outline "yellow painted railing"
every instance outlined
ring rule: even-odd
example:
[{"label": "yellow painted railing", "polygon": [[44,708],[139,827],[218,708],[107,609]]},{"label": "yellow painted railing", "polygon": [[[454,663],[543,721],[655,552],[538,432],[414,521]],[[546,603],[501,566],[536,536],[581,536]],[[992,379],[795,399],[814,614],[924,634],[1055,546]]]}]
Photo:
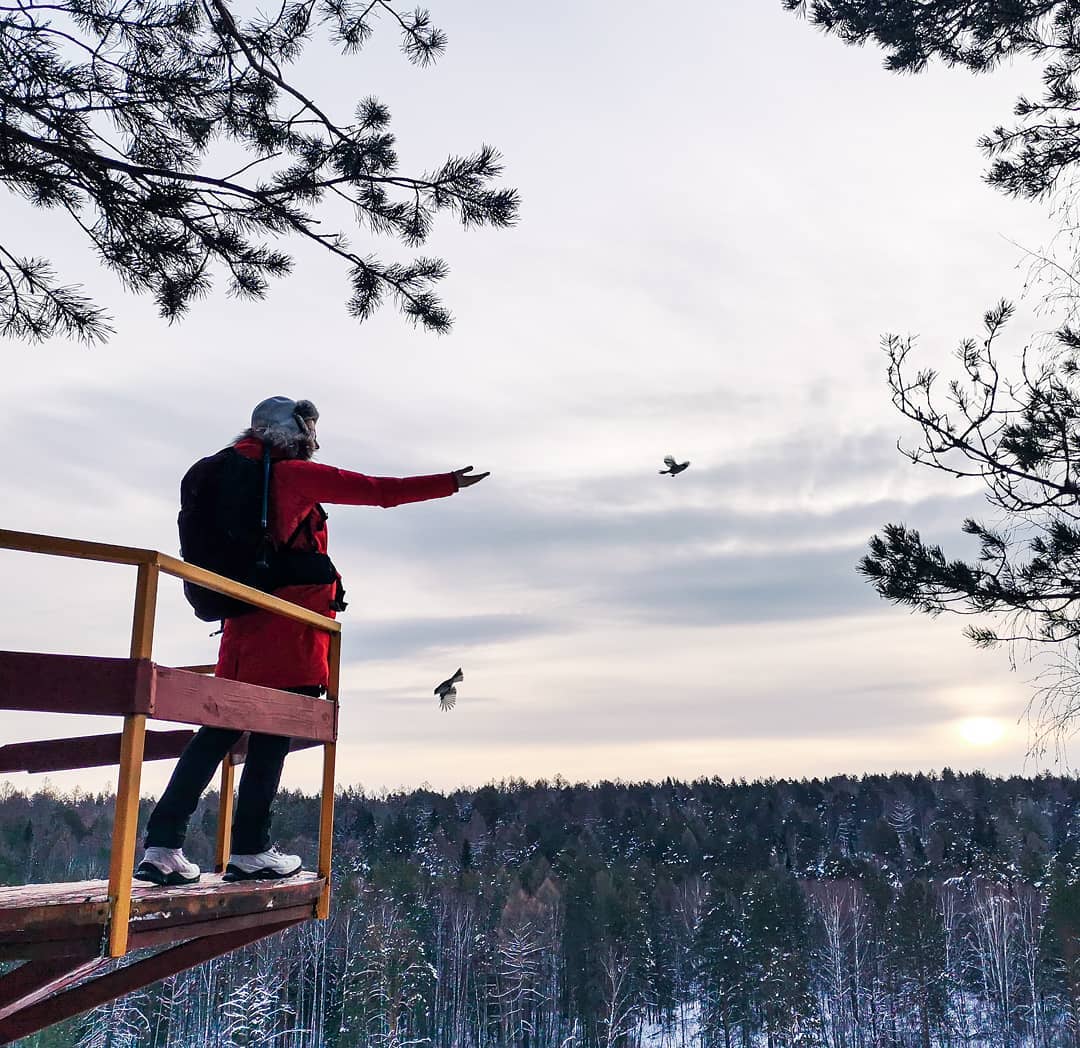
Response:
[{"label": "yellow painted railing", "polygon": [[[137,570],[129,658],[152,660],[159,576],[166,574],[245,602],[329,633],[329,677],[326,700],[338,705],[340,674],[340,625],[335,620],[157,551],[0,529],[0,549],[136,566]],[[109,878],[110,919],[109,930],[109,955],[116,957],[126,954],[138,816],[139,796],[147,714],[135,713],[124,716]],[[336,743],[324,742],[318,854],[318,872],[325,882],[314,913],[320,920],[328,917],[332,846]],[[216,862],[221,870],[227,861],[233,792],[233,766],[226,757],[222,769]],[[213,672],[213,666],[185,667],[192,672]]]}]

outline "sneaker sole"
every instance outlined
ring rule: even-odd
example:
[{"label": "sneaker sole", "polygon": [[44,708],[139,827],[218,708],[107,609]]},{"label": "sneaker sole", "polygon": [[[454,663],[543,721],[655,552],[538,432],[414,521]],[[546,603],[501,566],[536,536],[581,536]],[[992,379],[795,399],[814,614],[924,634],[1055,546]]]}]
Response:
[{"label": "sneaker sole", "polygon": [[197,874],[190,879],[175,871],[165,875],[158,869],[152,865],[144,864],[137,868],[132,875],[134,879],[165,887],[190,885],[199,881],[201,875]]},{"label": "sneaker sole", "polygon": [[223,875],[222,880],[226,882],[233,882],[251,880],[281,880],[294,876],[302,871],[302,864],[287,872],[279,872],[269,868],[263,868],[253,871],[244,871],[230,864]]}]

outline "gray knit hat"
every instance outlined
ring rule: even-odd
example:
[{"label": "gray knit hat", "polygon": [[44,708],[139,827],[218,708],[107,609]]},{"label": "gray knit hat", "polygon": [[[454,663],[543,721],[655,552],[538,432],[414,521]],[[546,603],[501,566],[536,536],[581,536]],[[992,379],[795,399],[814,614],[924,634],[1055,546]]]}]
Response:
[{"label": "gray knit hat", "polygon": [[282,396],[274,396],[261,401],[252,412],[251,426],[244,436],[253,436],[265,444],[278,449],[291,458],[300,457],[308,459],[319,446],[313,431],[302,425],[301,421],[318,422],[319,412],[310,400],[295,400]]},{"label": "gray knit hat", "polygon": [[295,401],[285,396],[273,396],[260,402],[252,412],[251,425],[252,430],[279,430],[285,433],[301,434],[301,427],[297,419],[298,414],[302,418],[317,421],[319,414],[313,403],[307,400]]}]

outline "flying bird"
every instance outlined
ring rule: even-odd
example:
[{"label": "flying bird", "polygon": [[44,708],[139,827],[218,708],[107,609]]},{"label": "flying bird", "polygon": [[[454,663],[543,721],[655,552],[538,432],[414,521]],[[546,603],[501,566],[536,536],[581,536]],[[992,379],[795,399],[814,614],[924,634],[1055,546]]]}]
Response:
[{"label": "flying bird", "polygon": [[433,693],[439,697],[441,710],[446,711],[452,709],[456,701],[457,691],[453,685],[464,680],[461,668],[459,668],[451,677],[437,685]]},{"label": "flying bird", "polygon": [[672,455],[667,455],[663,460],[668,469],[664,470],[658,471],[661,475],[668,474],[674,476],[683,471],[690,465],[689,460],[682,463],[677,463]]}]

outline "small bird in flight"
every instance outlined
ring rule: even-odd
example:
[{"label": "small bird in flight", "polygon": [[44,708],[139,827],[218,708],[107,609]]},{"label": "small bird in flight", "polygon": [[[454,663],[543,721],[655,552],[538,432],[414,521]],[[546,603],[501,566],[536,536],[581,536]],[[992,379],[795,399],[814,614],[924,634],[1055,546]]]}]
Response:
[{"label": "small bird in flight", "polygon": [[460,667],[451,677],[437,685],[433,693],[439,697],[441,710],[446,711],[454,707],[456,700],[457,692],[454,684],[463,681],[463,674]]},{"label": "small bird in flight", "polygon": [[663,460],[668,469],[664,470],[658,471],[661,475],[668,474],[674,476],[683,471],[690,465],[689,460],[682,463],[677,463],[672,455],[667,455]]}]

